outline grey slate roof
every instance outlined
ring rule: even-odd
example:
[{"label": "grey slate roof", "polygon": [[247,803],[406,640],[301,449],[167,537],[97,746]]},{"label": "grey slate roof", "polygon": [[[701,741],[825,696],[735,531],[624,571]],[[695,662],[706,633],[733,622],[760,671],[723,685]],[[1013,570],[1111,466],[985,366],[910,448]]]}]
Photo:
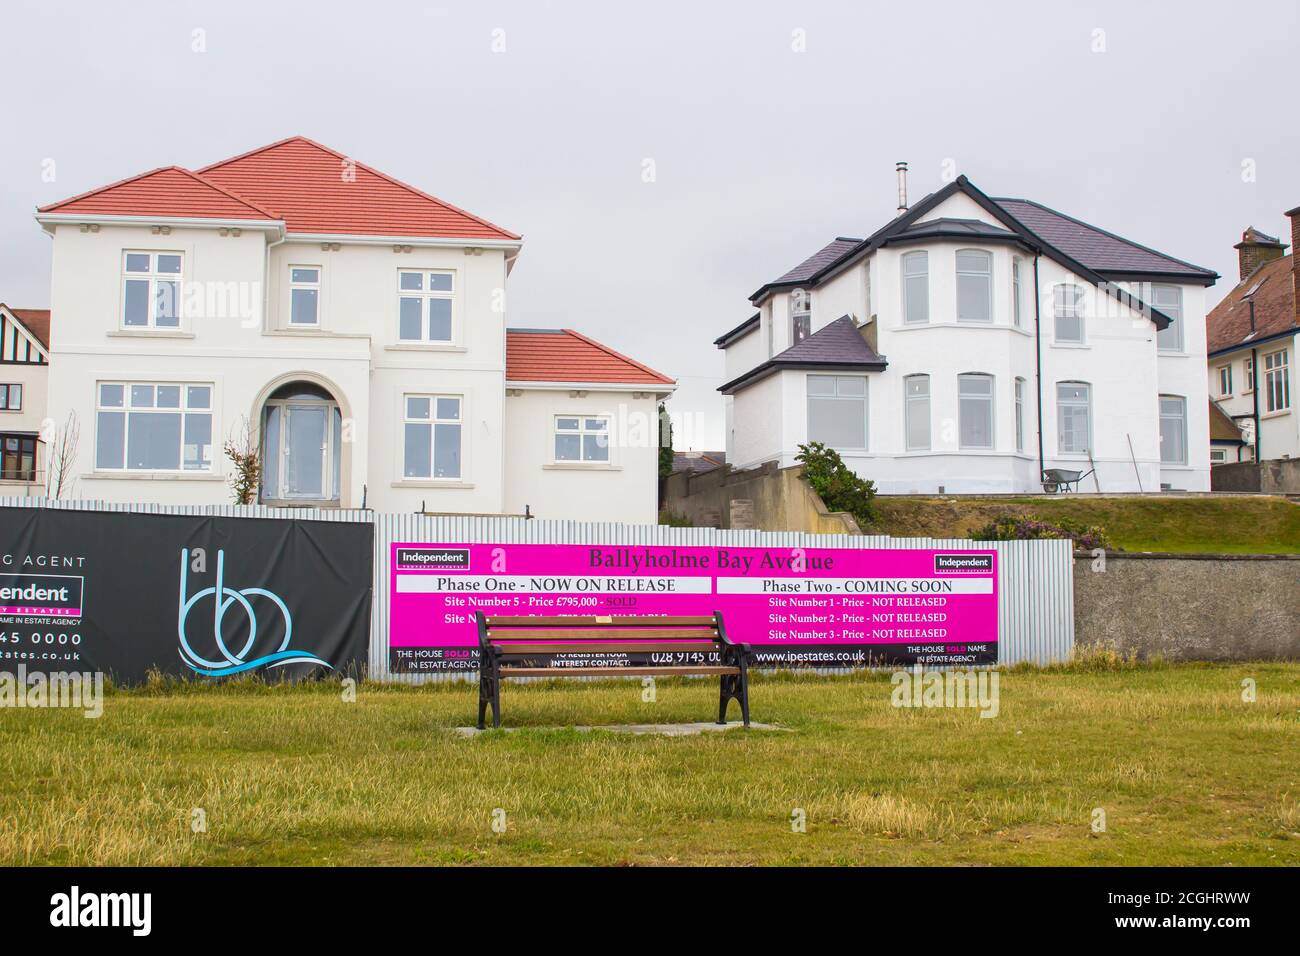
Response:
[{"label": "grey slate roof", "polygon": [[917,222],[891,236],[882,244],[886,245],[895,242],[936,238],[968,238],[972,240],[1019,241],[1019,237],[1009,230],[979,220],[942,217]]},{"label": "grey slate roof", "polygon": [[852,317],[845,315],[736,379],[723,385],[719,390],[724,394],[729,394],[783,369],[798,369],[836,371],[883,371],[888,362],[868,346]]},{"label": "grey slate roof", "polygon": [[1207,277],[1215,275],[1212,271],[1186,263],[1029,200],[1004,198],[993,198],[995,202],[1042,240],[1099,273],[1150,273]]},{"label": "grey slate roof", "polygon": [[823,268],[858,246],[863,240],[849,237],[838,237],[817,252],[774,281],[773,284],[795,283],[808,280]]},{"label": "grey slate roof", "polygon": [[759,326],[761,318],[761,313],[756,313],[752,316],[714,340],[714,344],[719,347],[724,347],[733,341]]}]

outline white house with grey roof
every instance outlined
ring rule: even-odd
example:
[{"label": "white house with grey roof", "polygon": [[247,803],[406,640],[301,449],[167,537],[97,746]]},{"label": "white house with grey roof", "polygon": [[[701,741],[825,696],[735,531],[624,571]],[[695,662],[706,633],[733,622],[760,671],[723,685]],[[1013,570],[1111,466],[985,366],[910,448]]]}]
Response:
[{"label": "white house with grey roof", "polygon": [[1020,493],[1041,491],[1047,468],[1089,473],[1079,491],[1209,490],[1209,429],[1205,358],[1205,290],[1218,275],[1025,199],[991,199],[963,176],[912,206],[865,239],[840,237],[751,296],[754,315],[714,341],[724,353],[727,461],[739,469],[772,461],[792,465],[801,442],[824,441],[883,493]]}]

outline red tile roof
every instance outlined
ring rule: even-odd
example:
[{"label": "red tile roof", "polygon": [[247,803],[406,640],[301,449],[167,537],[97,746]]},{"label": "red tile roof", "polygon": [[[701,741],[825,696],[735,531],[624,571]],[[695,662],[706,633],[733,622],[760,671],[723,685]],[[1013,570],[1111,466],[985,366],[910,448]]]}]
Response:
[{"label": "red tile roof", "polygon": [[507,381],[667,385],[675,384],[674,380],[571,329],[507,329]]},{"label": "red tile roof", "polygon": [[[1297,307],[1293,253],[1261,265],[1245,278],[1217,305],[1207,314],[1207,352],[1212,353],[1237,346],[1246,346],[1253,342],[1297,327],[1300,322]],[[1254,313],[1255,327],[1252,335],[1250,306],[1245,296],[1254,289]]]},{"label": "red tile roof", "polygon": [[3,306],[13,315],[32,333],[45,348],[49,349],[50,339],[50,320],[51,312],[47,309],[22,309]]},{"label": "red tile roof", "polygon": [[500,240],[515,241],[521,237],[304,137],[295,136],[194,171],[175,166],[159,169],[40,208],[38,212],[95,215],[124,215],[163,218],[199,218],[284,221],[289,233]]},{"label": "red tile roof", "polygon": [[397,236],[426,236],[515,240],[521,237],[362,164],[299,135],[200,169],[200,176],[275,208],[286,221],[289,232]]},{"label": "red tile roof", "polygon": [[39,212],[94,215],[152,216],[162,218],[200,218],[274,221],[281,218],[269,210],[240,197],[223,187],[181,167],[172,166],[158,169],[40,208]]}]

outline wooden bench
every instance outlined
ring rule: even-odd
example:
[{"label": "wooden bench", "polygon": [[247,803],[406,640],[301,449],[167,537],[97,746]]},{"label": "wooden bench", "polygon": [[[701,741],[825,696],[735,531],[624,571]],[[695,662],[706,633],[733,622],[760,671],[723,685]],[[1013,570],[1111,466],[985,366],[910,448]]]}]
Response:
[{"label": "wooden bench", "polygon": [[[504,616],[488,617],[476,611],[480,648],[480,689],[477,727],[484,730],[487,707],[491,707],[494,727],[500,727],[500,688],[503,677],[533,677],[718,675],[720,679],[719,724],[725,723],[728,702],[738,700],[745,726],[749,726],[748,668],[754,657],[750,645],[733,643],[727,636],[720,612],[710,616],[633,617],[572,616],[534,617]],[[607,666],[557,665],[546,660],[551,654],[634,653],[661,655],[686,655],[657,663]],[[719,664],[708,663],[710,653],[718,655]]]}]

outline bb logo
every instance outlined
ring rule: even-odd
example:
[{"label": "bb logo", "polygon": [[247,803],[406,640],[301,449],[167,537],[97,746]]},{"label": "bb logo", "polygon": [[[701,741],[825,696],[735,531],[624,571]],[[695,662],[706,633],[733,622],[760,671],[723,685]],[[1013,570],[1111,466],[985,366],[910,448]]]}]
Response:
[{"label": "bb logo", "polygon": [[[236,590],[225,586],[224,569],[224,550],[217,550],[216,584],[188,596],[189,550],[181,548],[177,627],[182,660],[195,672],[207,676],[224,676],[293,663],[307,663],[331,666],[315,654],[289,649],[292,633],[292,616],[284,601],[275,593],[263,588],[253,587]],[[187,623],[191,612],[204,598],[212,597],[211,641],[221,659],[208,659],[196,653],[187,635]],[[262,633],[273,633],[277,616],[282,624],[283,636],[276,650],[252,658],[259,634],[259,623],[263,624]],[[227,614],[236,604],[238,608],[227,625]],[[265,616],[270,610],[270,615],[259,622],[258,611],[259,606]],[[238,644],[241,636],[244,644],[235,652],[230,648]]]}]

